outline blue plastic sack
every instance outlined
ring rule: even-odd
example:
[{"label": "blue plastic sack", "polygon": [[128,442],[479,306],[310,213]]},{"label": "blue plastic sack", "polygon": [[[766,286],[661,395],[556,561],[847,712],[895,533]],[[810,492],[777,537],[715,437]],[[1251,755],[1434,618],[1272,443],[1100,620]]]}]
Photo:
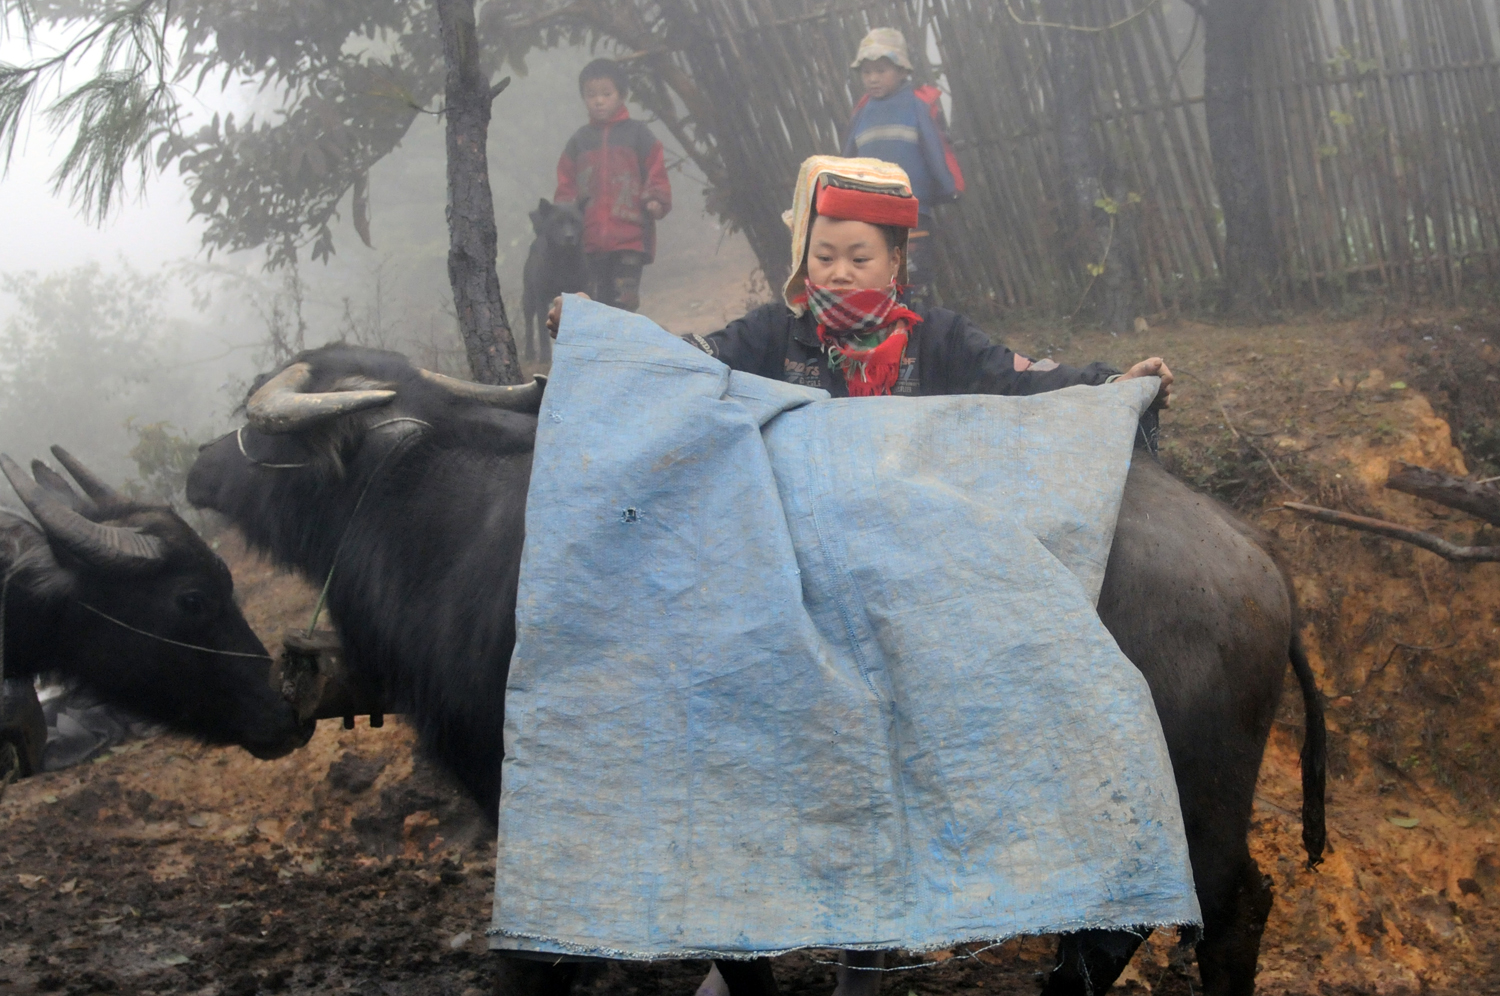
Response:
[{"label": "blue plastic sack", "polygon": [[517,610],[518,640],[509,679],[492,948],[631,958],[749,957],[811,947],[927,949],[1079,928],[1198,923],[1199,917],[1171,766],[1148,688],[1095,613],[1138,416],[1156,393],[1155,378],[1025,397],[827,399],[826,393],[736,373],[645,319],[569,296],[539,424]]}]

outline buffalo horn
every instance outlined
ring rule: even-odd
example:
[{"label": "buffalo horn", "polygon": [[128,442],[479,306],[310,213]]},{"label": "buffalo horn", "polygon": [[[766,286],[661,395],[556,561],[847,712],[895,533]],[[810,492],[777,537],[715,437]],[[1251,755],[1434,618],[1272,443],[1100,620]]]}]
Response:
[{"label": "buffalo horn", "polygon": [[98,505],[103,506],[120,500],[119,494],[60,445],[53,445],[50,449],[54,456],[81,487],[87,496]]},{"label": "buffalo horn", "polygon": [[164,544],[160,539],[128,527],[106,525],[94,522],[75,511],[61,498],[25,476],[20,467],[8,456],[0,454],[0,470],[50,539],[59,544],[83,561],[103,568],[128,568],[142,566],[164,559]]},{"label": "buffalo horn", "polygon": [[420,375],[430,383],[457,397],[504,409],[531,414],[535,414],[539,411],[547,377],[536,375],[531,382],[520,385],[487,385],[455,378],[421,368]]},{"label": "buffalo horn", "polygon": [[79,495],[63,477],[39,460],[33,460],[31,467],[33,476],[38,483],[59,497],[73,510],[85,514],[97,510],[93,502]]},{"label": "buffalo horn", "polygon": [[304,393],[302,389],[311,379],[313,372],[310,363],[300,362],[291,365],[270,379],[250,397],[246,405],[248,421],[255,430],[268,433],[289,433],[332,418],[388,403],[397,395],[393,390],[360,390]]}]

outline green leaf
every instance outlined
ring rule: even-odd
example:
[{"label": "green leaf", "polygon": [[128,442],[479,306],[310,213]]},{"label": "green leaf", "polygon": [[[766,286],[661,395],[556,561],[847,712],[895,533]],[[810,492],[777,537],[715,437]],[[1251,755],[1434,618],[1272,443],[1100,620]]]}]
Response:
[{"label": "green leaf", "polygon": [[1407,389],[1407,385],[1402,381],[1392,381],[1388,386],[1390,390],[1403,390]]},{"label": "green leaf", "polygon": [[1408,817],[1399,817],[1393,816],[1387,818],[1388,822],[1396,826],[1406,829],[1410,829],[1419,826],[1420,820],[1416,818]]}]

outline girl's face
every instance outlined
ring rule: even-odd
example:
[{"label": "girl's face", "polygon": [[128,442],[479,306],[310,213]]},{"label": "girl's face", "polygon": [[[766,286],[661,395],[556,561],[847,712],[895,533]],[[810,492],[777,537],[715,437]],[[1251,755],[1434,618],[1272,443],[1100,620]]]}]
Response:
[{"label": "girl's face", "polygon": [[889,58],[883,57],[877,60],[867,60],[862,63],[859,70],[862,84],[867,95],[873,99],[884,99],[898,90],[906,78],[907,71],[897,65]]},{"label": "girl's face", "polygon": [[584,83],[582,96],[591,121],[595,123],[605,123],[612,119],[623,105],[623,98],[612,80],[605,78],[589,79]]},{"label": "girl's face", "polygon": [[883,289],[891,284],[898,272],[901,259],[901,250],[887,246],[884,234],[878,226],[858,221],[833,219],[820,216],[815,218],[811,228],[807,264],[807,280],[816,285],[850,290]]}]

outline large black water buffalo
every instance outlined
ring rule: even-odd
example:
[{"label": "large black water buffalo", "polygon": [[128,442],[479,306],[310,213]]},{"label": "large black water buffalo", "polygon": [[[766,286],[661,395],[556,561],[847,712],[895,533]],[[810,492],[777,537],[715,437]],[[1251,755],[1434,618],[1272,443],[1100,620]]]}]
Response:
[{"label": "large black water buffalo", "polygon": [[[269,682],[271,659],[235,604],[229,568],[182,519],[168,508],[129,500],[110,488],[58,446],[53,452],[81,487],[82,495],[41,462],[33,463],[34,481],[8,457],[0,456],[0,468],[38,524],[0,510],[0,575],[4,595],[0,649],[9,692],[28,691],[39,673],[52,674],[106,702],[212,744],[239,744],[262,759],[283,756],[305,743],[313,730]],[[37,766],[30,738],[22,737],[23,769]]]},{"label": "large black water buffalo", "polygon": [[[412,714],[424,743],[492,814],[499,798],[505,680],[511,651],[524,511],[541,385],[491,389],[416,370],[400,354],[335,346],[304,353],[261,382],[246,404],[249,425],[205,447],[188,480],[189,500],[227,515],[255,545],[321,584],[331,574],[329,604],[342,629],[355,677],[381,685],[393,707]],[[1323,724],[1321,707],[1296,636],[1290,586],[1250,529],[1210,499],[1196,495],[1139,452],[1132,468],[1099,608],[1103,621],[1149,681],[1172,755],[1206,927],[1197,949],[1206,992],[1215,996],[1253,991],[1259,941],[1271,904],[1270,890],[1246,844],[1256,777],[1289,658],[1303,686],[1308,735],[1304,751],[1304,837],[1313,860],[1322,849]],[[1091,932],[1066,938],[1048,992],[1100,991],[1116,978],[1141,938],[1126,933]],[[566,985],[567,967],[507,961],[501,987],[553,992]],[[719,964],[736,995],[774,986],[765,965]]]}]

